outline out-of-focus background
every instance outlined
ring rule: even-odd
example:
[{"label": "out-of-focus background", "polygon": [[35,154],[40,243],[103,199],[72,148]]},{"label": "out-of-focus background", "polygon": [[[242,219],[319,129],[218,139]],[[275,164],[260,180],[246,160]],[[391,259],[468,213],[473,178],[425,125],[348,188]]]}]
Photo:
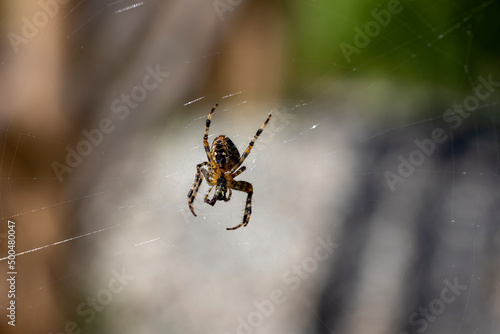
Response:
[{"label": "out-of-focus background", "polygon": [[[499,125],[500,59],[499,1],[342,1],[306,1],[192,0],[188,1],[4,0],[0,6],[0,333],[398,333],[465,333],[492,334],[500,332]],[[209,186],[203,182],[194,205],[197,218],[188,210],[187,195],[194,179],[197,164],[207,159],[202,144],[206,116],[215,102],[220,104],[213,116],[209,142],[219,134],[228,135],[242,153],[269,113],[274,115],[245,162],[247,170],[237,178],[254,184],[253,211],[248,227],[226,231],[242,221],[246,194],[234,191],[231,201],[212,207],[202,202]]]}]

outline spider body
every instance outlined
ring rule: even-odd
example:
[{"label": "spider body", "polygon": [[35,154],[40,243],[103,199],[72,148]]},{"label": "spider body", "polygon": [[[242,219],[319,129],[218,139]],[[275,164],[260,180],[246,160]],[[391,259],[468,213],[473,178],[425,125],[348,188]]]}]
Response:
[{"label": "spider body", "polygon": [[227,172],[231,170],[234,166],[238,164],[240,157],[239,151],[232,141],[227,136],[221,135],[214,139],[211,150],[211,154],[214,158],[219,168],[222,172]]},{"label": "spider body", "polygon": [[[209,184],[210,188],[203,201],[208,204],[214,206],[217,201],[229,201],[232,194],[232,189],[245,192],[247,193],[247,198],[244,215],[242,223],[232,228],[227,228],[227,230],[233,230],[248,224],[251,213],[251,201],[253,193],[253,186],[249,182],[243,181],[237,181],[233,179],[246,170],[246,166],[241,166],[244,161],[249,154],[255,142],[271,118],[271,113],[262,126],[256,133],[249,145],[241,156],[237,148],[231,140],[227,136],[221,135],[217,136],[210,147],[208,141],[208,134],[212,115],[218,105],[216,104],[212,109],[207,118],[205,131],[203,139],[203,144],[208,160],[197,165],[197,170],[194,183],[187,196],[189,207],[194,216],[196,216],[192,205],[203,179]],[[209,199],[209,194],[215,186],[215,191],[213,197]]]}]

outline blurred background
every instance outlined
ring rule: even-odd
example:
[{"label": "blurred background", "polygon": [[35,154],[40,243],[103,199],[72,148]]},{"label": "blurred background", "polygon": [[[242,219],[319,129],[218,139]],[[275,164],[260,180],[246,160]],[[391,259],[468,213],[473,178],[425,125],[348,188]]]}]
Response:
[{"label": "blurred background", "polygon": [[[187,1],[7,0],[0,2],[0,276],[0,333],[398,333],[498,333],[500,326],[499,134],[500,57],[498,1],[329,1],[193,0]],[[244,164],[248,169],[237,178],[254,184],[253,210],[249,225],[231,232],[225,229],[241,223],[247,194],[234,191],[231,201],[209,206],[202,201],[209,188],[204,182],[194,203],[195,218],[188,209],[187,194],[194,180],[197,164],[207,160],[202,143],[206,117],[215,102],[220,104],[212,118],[209,141],[223,133],[231,138],[241,153],[270,112],[273,116]],[[16,326],[9,325],[8,242],[8,220],[16,222]]]}]

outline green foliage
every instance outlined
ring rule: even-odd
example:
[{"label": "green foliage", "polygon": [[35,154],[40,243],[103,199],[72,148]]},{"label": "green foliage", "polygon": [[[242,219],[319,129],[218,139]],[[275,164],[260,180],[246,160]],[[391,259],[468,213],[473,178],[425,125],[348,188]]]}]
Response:
[{"label": "green foliage", "polygon": [[[474,77],[480,74],[499,72],[498,59],[500,48],[498,35],[500,31],[499,27],[500,7],[497,0],[479,1],[475,0],[447,1],[424,0],[420,1],[401,0],[399,4],[401,11],[392,14],[387,7],[397,5],[398,1],[394,0],[370,1],[310,1],[289,2],[290,33],[289,37],[290,51],[290,80],[292,87],[297,86],[305,81],[326,76],[337,77],[371,75],[385,76],[412,82],[431,82],[437,85],[464,90],[469,89],[468,76]],[[367,27],[372,29],[366,47],[361,43],[358,31],[366,32]],[[391,13],[389,22],[387,18],[376,20],[374,13]],[[354,53],[351,46],[358,50]]]}]

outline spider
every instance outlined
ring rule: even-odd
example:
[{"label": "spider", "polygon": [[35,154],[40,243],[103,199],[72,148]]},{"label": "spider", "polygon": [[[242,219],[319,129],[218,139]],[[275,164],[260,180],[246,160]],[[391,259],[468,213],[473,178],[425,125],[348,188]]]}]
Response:
[{"label": "spider", "polygon": [[[235,230],[242,226],[247,226],[249,221],[252,209],[251,203],[253,192],[253,187],[251,183],[244,181],[236,181],[233,179],[246,170],[246,166],[241,166],[249,154],[254,144],[268,123],[272,115],[270,114],[259,130],[258,130],[241,157],[237,148],[228,136],[220,135],[215,138],[210,149],[208,141],[208,135],[211,122],[211,117],[218,105],[219,104],[215,104],[207,117],[203,143],[208,160],[197,165],[194,183],[187,195],[190,211],[196,216],[193,207],[193,202],[204,177],[210,188],[203,201],[210,205],[214,206],[217,201],[229,201],[232,194],[232,189],[247,193],[246,205],[242,223],[226,230]],[[208,199],[210,193],[215,186],[215,192],[211,200]]]}]

